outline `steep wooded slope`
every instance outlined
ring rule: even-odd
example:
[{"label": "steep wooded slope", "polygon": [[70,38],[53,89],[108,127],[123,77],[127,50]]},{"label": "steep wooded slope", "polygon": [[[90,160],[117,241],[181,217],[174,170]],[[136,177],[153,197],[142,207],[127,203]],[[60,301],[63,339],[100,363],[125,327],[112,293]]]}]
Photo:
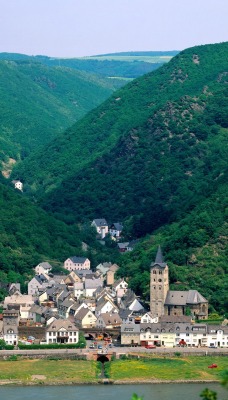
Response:
[{"label": "steep wooded slope", "polygon": [[28,155],[30,151],[48,142],[103,101],[114,91],[115,87],[109,81],[97,76],[78,71],[72,70],[68,68],[50,67],[46,67],[41,64],[28,61],[0,61],[0,104],[1,110],[0,133],[0,160],[7,162],[9,157],[18,160]]},{"label": "steep wooded slope", "polygon": [[[25,177],[35,182],[43,177],[45,186],[56,179],[57,190],[44,197],[42,204],[49,210],[63,216],[69,221],[89,219],[100,215],[112,220],[129,220],[134,235],[141,236],[156,229],[163,224],[181,217],[207,196],[214,192],[227,170],[227,59],[228,43],[204,46],[186,50],[174,58],[171,62],[155,72],[137,80],[121,90],[68,131],[51,145],[47,152],[50,164],[41,172],[42,157],[27,169]],[[65,179],[59,188],[57,183],[69,173],[69,178]],[[96,155],[96,160],[85,167],[89,160]]]},{"label": "steep wooded slope", "polygon": [[[116,179],[123,181],[123,188],[116,182],[116,197],[121,198],[120,190],[127,192],[124,181],[127,173],[131,168],[141,170],[143,163],[143,168],[147,168],[148,162],[144,162],[144,157],[150,160],[151,187],[161,181],[159,177],[154,176],[154,169],[158,171],[157,159],[164,164],[163,168],[169,172],[168,159],[175,156],[174,151],[184,156],[185,146],[187,153],[191,150],[190,143],[198,142],[194,132],[194,126],[187,127],[189,121],[193,126],[201,116],[210,98],[210,89],[218,93],[218,102],[220,97],[219,91],[224,89],[225,72],[227,68],[226,54],[227,50],[227,42],[216,45],[201,46],[187,50],[174,57],[170,62],[154,72],[137,79],[118,91],[99,107],[91,112],[63,135],[54,141],[41,153],[35,154],[16,171],[32,189],[38,197],[59,187],[60,183],[68,177],[70,181],[69,191],[73,194],[75,185],[79,196],[84,196],[84,192],[82,177],[86,182],[86,191],[91,192],[87,181],[99,179],[103,180],[102,190],[93,192],[101,206],[97,211],[104,210],[104,204],[110,197],[109,188],[105,185],[105,180]],[[132,206],[129,207],[129,200],[126,196],[126,201],[117,204],[114,212],[116,217],[119,211],[121,219],[132,212]],[[82,210],[82,214],[86,216],[87,210],[91,209],[90,217],[94,210],[88,203],[95,202],[86,197],[85,206]],[[138,181],[133,179],[129,193],[132,199],[131,191]],[[86,165],[96,160],[96,163],[84,171]],[[186,127],[182,137],[180,131],[184,124]],[[108,177],[101,178],[104,168]],[[107,213],[105,205],[105,214],[110,215],[110,208]],[[82,173],[77,177],[76,175],[81,169]],[[103,203],[99,198],[99,194],[103,199]],[[206,140],[202,137],[200,143]],[[142,181],[140,175],[139,186]],[[179,141],[181,146],[178,151]],[[168,148],[172,145],[171,152]],[[183,162],[179,160],[174,163]],[[48,164],[44,163],[48,159]]]}]

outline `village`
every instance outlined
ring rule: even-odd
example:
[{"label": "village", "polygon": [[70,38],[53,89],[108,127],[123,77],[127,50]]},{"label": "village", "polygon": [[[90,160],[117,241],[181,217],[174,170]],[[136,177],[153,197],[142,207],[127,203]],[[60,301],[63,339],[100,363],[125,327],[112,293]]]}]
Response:
[{"label": "village", "polygon": [[[170,348],[182,346],[191,347],[199,347],[228,348],[228,327],[226,323],[219,325],[211,325],[203,321],[208,319],[208,302],[197,290],[179,291],[169,290],[169,268],[164,259],[160,245],[155,260],[151,262],[150,282],[150,306],[144,303],[128,286],[127,278],[116,278],[119,266],[110,262],[105,262],[98,265],[92,271],[89,258],[79,256],[70,256],[63,262],[63,267],[69,275],[56,275],[52,273],[52,266],[47,262],[42,262],[34,268],[34,276],[28,283],[28,294],[21,294],[19,283],[12,283],[9,287],[9,292],[3,302],[3,311],[0,321],[0,338],[8,345],[13,345],[16,349],[21,342],[29,346],[33,343],[46,344],[78,344],[80,331],[85,337],[94,340],[91,344],[91,348],[103,348],[97,344],[100,339],[106,339],[107,346],[139,346],[151,349],[158,347]],[[111,225],[111,233],[104,218],[92,222],[101,240],[109,233],[116,239],[120,237],[122,227],[120,223]]]}]

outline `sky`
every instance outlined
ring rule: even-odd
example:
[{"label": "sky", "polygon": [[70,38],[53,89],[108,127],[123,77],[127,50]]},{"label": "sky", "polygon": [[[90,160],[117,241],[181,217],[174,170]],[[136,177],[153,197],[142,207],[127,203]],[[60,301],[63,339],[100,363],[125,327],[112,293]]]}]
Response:
[{"label": "sky", "polygon": [[180,50],[197,45],[228,41],[228,0],[78,0],[0,0],[0,52],[21,53],[31,55],[45,55],[55,57],[78,57],[126,51],[135,51]]}]

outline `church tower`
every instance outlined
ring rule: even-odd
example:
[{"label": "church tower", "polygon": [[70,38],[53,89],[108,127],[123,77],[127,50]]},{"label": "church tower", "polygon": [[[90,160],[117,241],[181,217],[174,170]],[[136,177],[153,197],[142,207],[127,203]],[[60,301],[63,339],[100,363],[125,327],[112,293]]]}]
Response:
[{"label": "church tower", "polygon": [[167,294],[169,290],[169,276],[168,265],[164,261],[160,245],[157,251],[155,262],[151,264],[150,279],[150,310],[151,314],[155,317],[156,316],[160,317],[160,316],[164,315],[164,306]]}]

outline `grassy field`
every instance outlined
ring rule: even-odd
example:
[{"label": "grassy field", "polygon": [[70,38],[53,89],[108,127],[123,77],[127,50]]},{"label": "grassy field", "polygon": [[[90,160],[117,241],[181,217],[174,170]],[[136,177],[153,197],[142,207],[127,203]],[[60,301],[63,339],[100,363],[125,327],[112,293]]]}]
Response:
[{"label": "grassy field", "polygon": [[[163,357],[134,360],[116,360],[110,364],[110,378],[114,380],[121,380],[125,381],[132,380],[136,381],[149,380],[220,380],[222,371],[228,368],[228,361],[227,357],[202,356],[193,356],[191,357],[161,358]],[[219,368],[211,369],[207,367],[213,363],[216,363]]]},{"label": "grassy field", "polygon": [[73,383],[96,382],[96,362],[80,360],[75,361],[73,360],[53,360],[33,359],[28,360],[8,361],[0,361],[0,380],[5,381],[9,380],[14,381],[12,380],[20,381],[25,384],[29,384],[31,382],[57,383],[64,383],[62,384]]},{"label": "grassy field", "polygon": [[[173,381],[182,380],[200,380],[204,381],[215,380],[221,380],[222,372],[228,368],[228,362],[227,357],[207,357],[193,356],[184,358],[180,357],[168,358],[160,357],[135,360],[113,360],[107,367],[109,378],[115,381],[133,382],[138,382],[148,380],[152,381],[161,380]],[[98,379],[98,365],[96,361],[73,360],[48,360],[38,359],[22,360],[18,359],[17,361],[12,361],[0,360],[0,384],[19,383],[27,385],[34,383],[37,384],[59,384],[96,383]],[[219,367],[215,369],[209,369],[207,366],[215,362]]]},{"label": "grassy field", "polygon": [[142,55],[138,56],[134,55],[130,56],[110,55],[105,55],[103,56],[83,57],[83,59],[89,59],[101,61],[106,60],[113,61],[111,60],[120,61],[125,61],[129,62],[136,61],[142,61],[150,63],[160,63],[167,62],[173,57],[168,55],[166,56],[144,56]]}]

